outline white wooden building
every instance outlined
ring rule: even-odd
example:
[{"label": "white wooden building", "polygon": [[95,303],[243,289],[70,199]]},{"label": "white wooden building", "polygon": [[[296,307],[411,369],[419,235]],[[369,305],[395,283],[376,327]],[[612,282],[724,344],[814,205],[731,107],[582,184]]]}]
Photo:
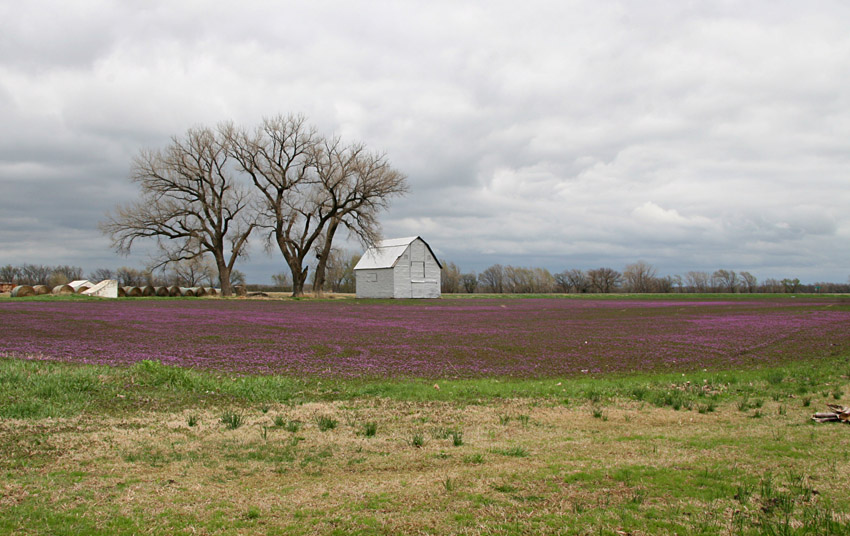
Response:
[{"label": "white wooden building", "polygon": [[354,268],[356,281],[356,297],[361,298],[439,298],[442,267],[428,244],[419,237],[401,238],[383,240],[366,251]]}]

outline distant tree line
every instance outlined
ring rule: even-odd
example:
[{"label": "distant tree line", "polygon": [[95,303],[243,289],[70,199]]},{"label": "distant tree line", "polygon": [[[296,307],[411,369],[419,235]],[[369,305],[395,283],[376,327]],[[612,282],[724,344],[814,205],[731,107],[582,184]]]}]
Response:
[{"label": "distant tree line", "polygon": [[683,275],[671,275],[659,276],[655,267],[643,260],[628,265],[621,272],[609,267],[590,269],[569,269],[553,274],[548,269],[493,265],[477,274],[473,272],[463,273],[455,263],[443,260],[441,287],[443,293],[601,293],[816,293],[850,293],[850,283],[817,282],[803,285],[798,278],[768,279],[760,282],[750,272],[719,269],[713,272],[690,271]]},{"label": "distant tree line", "polygon": [[[169,264],[169,269],[156,272],[148,269],[138,269],[130,267],[121,267],[117,269],[98,268],[85,276],[82,267],[60,265],[54,266],[30,264],[0,266],[0,282],[24,285],[46,285],[52,287],[83,279],[98,282],[108,279],[116,279],[120,286],[169,286],[173,285],[189,287],[200,286],[220,286],[217,273],[211,263],[203,259],[193,259]],[[245,275],[241,272],[235,269],[230,277],[234,285],[245,285]]]},{"label": "distant tree line", "polygon": [[158,254],[151,266],[151,271],[198,259],[209,259],[215,270],[224,296],[231,295],[235,262],[247,256],[249,238],[259,233],[269,251],[278,250],[288,268],[288,282],[294,296],[303,294],[312,267],[312,287],[315,292],[341,284],[332,272],[340,261],[333,258],[334,240],[342,230],[366,245],[371,245],[381,236],[377,215],[388,206],[390,200],[407,192],[406,176],[393,168],[384,154],[370,151],[361,143],[344,143],[338,138],[319,134],[301,115],[269,117],[253,129],[240,128],[231,123],[190,129],[181,137],[174,137],[163,150],[142,150],[132,163],[130,179],[141,189],[139,200],[118,207],[100,226],[118,252],[127,255],[138,240],[154,241]]}]

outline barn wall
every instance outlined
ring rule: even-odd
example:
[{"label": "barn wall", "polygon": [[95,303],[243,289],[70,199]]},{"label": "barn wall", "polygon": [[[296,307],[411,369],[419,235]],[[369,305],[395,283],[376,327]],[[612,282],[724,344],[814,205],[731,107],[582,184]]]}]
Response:
[{"label": "barn wall", "polygon": [[441,269],[435,258],[431,255],[430,251],[421,240],[418,240],[422,245],[425,255],[425,298],[441,298],[441,289],[440,285],[441,279]]},{"label": "barn wall", "polygon": [[435,258],[431,254],[429,249],[421,239],[417,239],[409,245],[410,261],[409,265],[411,271],[410,275],[411,287],[410,296],[414,298],[438,298],[441,296],[440,291],[440,269]]},{"label": "barn wall", "polygon": [[398,299],[411,298],[410,260],[410,247],[408,247],[403,255],[398,260],[393,270],[394,276],[394,290],[393,297]]},{"label": "barn wall", "polygon": [[359,270],[355,271],[356,281],[356,298],[390,298],[394,297],[394,282],[393,269],[388,268],[386,269],[370,269]]}]

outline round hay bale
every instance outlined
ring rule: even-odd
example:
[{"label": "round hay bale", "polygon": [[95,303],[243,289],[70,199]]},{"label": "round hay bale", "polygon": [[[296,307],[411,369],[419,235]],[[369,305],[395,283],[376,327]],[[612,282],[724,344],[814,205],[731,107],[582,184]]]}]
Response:
[{"label": "round hay bale", "polygon": [[124,289],[124,287],[119,286],[117,292],[117,296],[120,297],[126,297],[126,293]]},{"label": "round hay bale", "polygon": [[11,297],[21,297],[34,296],[36,295],[35,291],[33,287],[28,285],[18,285],[11,290]]},{"label": "round hay bale", "polygon": [[74,294],[74,290],[69,284],[65,284],[55,286],[52,290],[52,294],[57,295],[67,295]]},{"label": "round hay bale", "polygon": [[45,285],[34,285],[33,289],[36,295],[43,295],[50,294],[51,292],[51,288]]},{"label": "round hay bale", "polygon": [[206,294],[206,289],[203,287],[192,287],[192,291],[193,291],[195,296],[199,297],[207,295]]},{"label": "round hay bale", "polygon": [[138,287],[130,286],[125,286],[124,288],[125,296],[130,297],[138,297],[142,296],[142,291]]},{"label": "round hay bale", "polygon": [[168,287],[168,295],[172,297],[176,297],[181,296],[180,287],[178,286],[170,286],[172,287]]},{"label": "round hay bale", "polygon": [[90,287],[86,285],[82,285],[78,287],[77,287],[75,291],[76,294],[80,294],[85,291],[89,290]]},{"label": "round hay bale", "polygon": [[214,288],[212,287],[210,287],[206,289],[207,295],[213,296],[217,296],[218,295],[218,291]]},{"label": "round hay bale", "polygon": [[190,288],[184,287],[180,287],[180,290],[181,296],[186,297],[194,297],[195,295],[194,291]]},{"label": "round hay bale", "polygon": [[156,295],[154,287],[150,285],[147,285],[140,288],[142,296],[154,296]]},{"label": "round hay bale", "polygon": [[241,285],[233,287],[233,293],[238,296],[246,296],[247,294],[247,288],[244,286]]},{"label": "round hay bale", "polygon": [[165,297],[169,296],[169,291],[167,287],[157,286],[159,287],[154,287],[155,292],[155,296],[161,297]]}]

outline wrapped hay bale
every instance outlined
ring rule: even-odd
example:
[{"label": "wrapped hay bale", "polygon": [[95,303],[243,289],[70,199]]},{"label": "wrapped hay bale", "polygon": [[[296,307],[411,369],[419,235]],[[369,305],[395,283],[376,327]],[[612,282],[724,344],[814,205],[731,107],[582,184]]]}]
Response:
[{"label": "wrapped hay bale", "polygon": [[156,294],[154,287],[150,285],[147,285],[140,288],[143,297],[144,296],[155,296]]},{"label": "wrapped hay bale", "polygon": [[55,286],[52,290],[52,294],[57,295],[67,295],[74,294],[74,288],[67,284],[65,284]]},{"label": "wrapped hay bale", "polygon": [[28,285],[18,285],[11,290],[11,297],[21,297],[34,296],[36,295],[35,291],[33,287]]},{"label": "wrapped hay bale", "polygon": [[138,297],[142,296],[142,291],[138,287],[130,286],[123,287],[126,297]]},{"label": "wrapped hay bale", "polygon": [[167,287],[157,286],[159,287],[154,287],[155,295],[156,296],[161,297],[165,297],[169,296],[169,291]]},{"label": "wrapped hay bale", "polygon": [[212,287],[210,287],[206,289],[207,295],[213,296],[217,296],[218,295],[218,291],[214,288]]},{"label": "wrapped hay bale", "polygon": [[43,295],[50,294],[51,290],[49,286],[43,285],[37,285],[33,287],[33,289],[36,295]]},{"label": "wrapped hay bale", "polygon": [[119,286],[117,290],[118,296],[119,297],[126,297],[126,293],[124,289],[124,287]]},{"label": "wrapped hay bale", "polygon": [[192,287],[191,289],[194,293],[194,295],[198,297],[205,296],[206,294],[206,289],[203,287]]},{"label": "wrapped hay bale", "polygon": [[194,297],[195,295],[194,291],[190,288],[184,287],[180,287],[180,295],[184,297]]},{"label": "wrapped hay bale", "polygon": [[176,297],[181,296],[180,287],[179,287],[175,285],[175,286],[168,287],[168,295],[172,297]]}]

